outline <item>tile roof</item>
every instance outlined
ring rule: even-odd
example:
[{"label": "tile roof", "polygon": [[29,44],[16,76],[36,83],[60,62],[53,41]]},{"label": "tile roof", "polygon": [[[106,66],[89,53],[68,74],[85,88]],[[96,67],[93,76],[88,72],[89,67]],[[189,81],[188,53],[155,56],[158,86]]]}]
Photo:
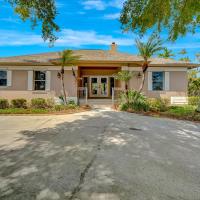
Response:
[{"label": "tile roof", "polygon": [[[113,53],[108,50],[74,50],[74,54],[77,55],[81,56],[79,61],[94,61],[121,62],[142,62],[143,60],[141,56],[125,53],[117,52]],[[19,63],[24,64],[33,64],[38,65],[47,64],[51,64],[51,60],[58,59],[59,59],[59,53],[57,52],[52,52],[48,53],[45,53],[28,55],[0,58],[0,64],[6,63],[11,64]],[[150,63],[152,65],[176,65],[191,66],[192,64],[187,62],[179,61],[172,59],[156,58],[152,58]]]}]

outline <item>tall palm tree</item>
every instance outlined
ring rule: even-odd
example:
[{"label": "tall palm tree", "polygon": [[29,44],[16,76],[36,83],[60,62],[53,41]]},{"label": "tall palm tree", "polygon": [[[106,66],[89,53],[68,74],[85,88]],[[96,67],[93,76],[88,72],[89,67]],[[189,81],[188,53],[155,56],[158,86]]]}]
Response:
[{"label": "tall palm tree", "polygon": [[67,66],[73,65],[77,63],[79,61],[80,57],[81,56],[74,55],[73,51],[71,50],[63,50],[63,51],[59,53],[60,58],[57,60],[52,61],[54,64],[62,66],[61,67],[60,73],[59,71],[58,73],[58,77],[61,81],[62,91],[63,91],[64,103],[66,106],[67,102],[67,98],[65,89],[64,76],[65,72],[64,67]]},{"label": "tall palm tree", "polygon": [[132,72],[125,70],[126,71],[122,71],[118,72],[115,76],[115,79],[118,80],[123,81],[125,84],[125,90],[128,90],[128,84],[129,80],[133,77],[133,72]]},{"label": "tall palm tree", "polygon": [[168,49],[169,48],[164,48],[162,53],[161,53],[157,55],[161,58],[170,58],[174,56],[174,55],[173,51]]},{"label": "tall palm tree", "polygon": [[139,89],[139,91],[140,93],[143,89],[146,77],[146,72],[149,66],[149,59],[158,52],[164,48],[162,46],[163,42],[157,34],[153,34],[153,35],[149,37],[148,41],[146,43],[141,41],[138,39],[135,40],[140,56],[142,56],[144,60],[142,66],[142,80],[141,85]]}]

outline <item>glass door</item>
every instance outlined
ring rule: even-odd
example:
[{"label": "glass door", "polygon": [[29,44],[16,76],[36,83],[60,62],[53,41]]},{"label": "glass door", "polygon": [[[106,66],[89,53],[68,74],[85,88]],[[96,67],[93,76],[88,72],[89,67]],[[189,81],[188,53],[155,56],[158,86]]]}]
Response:
[{"label": "glass door", "polygon": [[99,88],[98,77],[91,77],[90,80],[90,96],[93,97],[98,97],[99,92]]},{"label": "glass door", "polygon": [[100,77],[99,80],[99,85],[100,85],[99,89],[100,89],[99,93],[100,97],[108,97],[108,78],[106,77]]},{"label": "glass door", "polygon": [[99,77],[90,77],[90,96],[93,97],[108,97],[108,77],[101,77],[97,76]]}]

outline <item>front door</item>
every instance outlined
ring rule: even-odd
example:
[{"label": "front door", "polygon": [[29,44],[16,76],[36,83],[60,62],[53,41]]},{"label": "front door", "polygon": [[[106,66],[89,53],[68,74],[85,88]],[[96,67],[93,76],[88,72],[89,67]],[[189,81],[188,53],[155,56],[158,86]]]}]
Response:
[{"label": "front door", "polygon": [[93,97],[108,97],[108,77],[90,77],[90,96]]}]

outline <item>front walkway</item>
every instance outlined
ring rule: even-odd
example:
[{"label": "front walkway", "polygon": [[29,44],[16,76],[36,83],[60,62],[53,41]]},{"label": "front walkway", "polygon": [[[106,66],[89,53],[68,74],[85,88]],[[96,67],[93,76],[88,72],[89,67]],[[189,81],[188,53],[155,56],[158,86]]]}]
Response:
[{"label": "front walkway", "polygon": [[109,109],[105,110],[95,110],[71,115],[49,116],[23,116],[19,117],[11,116],[0,116],[0,199],[11,200],[54,200],[61,199],[72,200],[74,199],[89,200],[170,200],[175,199],[200,200],[200,125],[188,122],[154,118],[135,115],[130,113],[116,112]]}]

